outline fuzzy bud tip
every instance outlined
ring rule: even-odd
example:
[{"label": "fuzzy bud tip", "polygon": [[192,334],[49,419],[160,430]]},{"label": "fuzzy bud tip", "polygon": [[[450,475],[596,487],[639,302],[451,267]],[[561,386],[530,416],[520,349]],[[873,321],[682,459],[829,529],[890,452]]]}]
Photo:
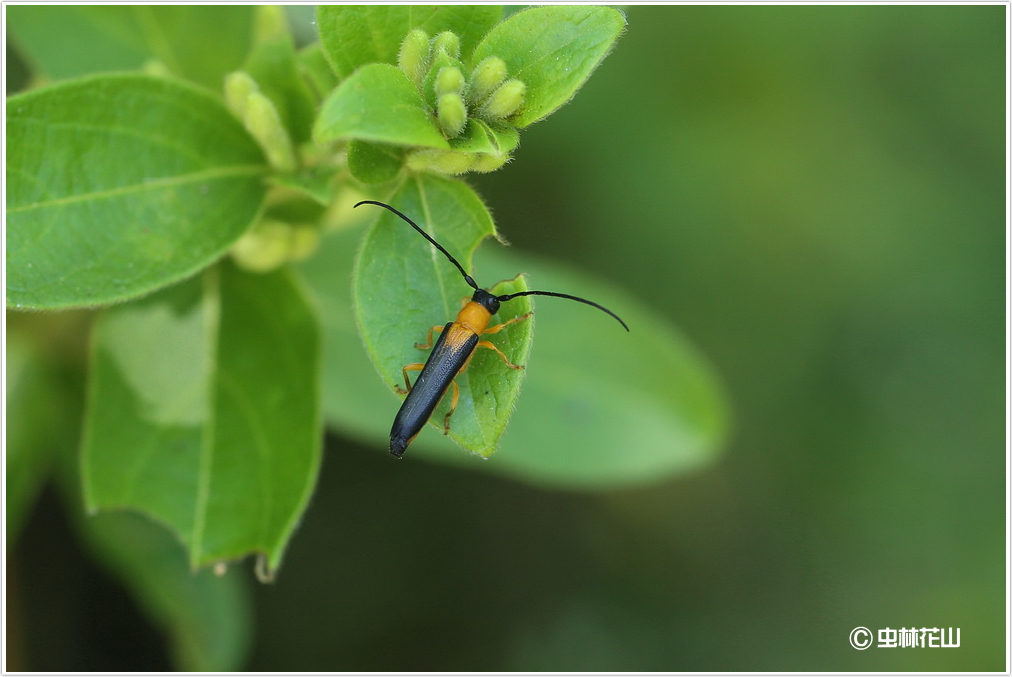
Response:
[{"label": "fuzzy bud tip", "polygon": [[471,95],[475,102],[481,102],[500,85],[507,75],[507,66],[504,60],[497,56],[489,56],[480,62],[475,68],[471,77]]},{"label": "fuzzy bud tip", "polygon": [[459,58],[460,52],[460,41],[457,35],[450,31],[444,31],[435,36],[432,42],[433,52],[436,53],[442,52],[453,58]]},{"label": "fuzzy bud tip", "polygon": [[437,117],[440,125],[448,137],[452,138],[457,136],[463,130],[467,120],[467,110],[462,98],[459,93],[451,92],[440,96],[437,105]]},{"label": "fuzzy bud tip", "polygon": [[398,56],[398,66],[413,83],[420,85],[429,67],[430,55],[430,43],[428,34],[424,30],[416,28],[409,32],[402,42]]},{"label": "fuzzy bud tip", "polygon": [[489,98],[482,107],[482,112],[485,117],[492,119],[500,119],[508,117],[520,111],[525,101],[526,86],[521,80],[511,79],[501,85]]},{"label": "fuzzy bud tip", "polygon": [[441,68],[435,80],[434,86],[436,95],[440,96],[451,93],[461,93],[464,86],[464,78],[459,68],[452,66],[446,66]]}]

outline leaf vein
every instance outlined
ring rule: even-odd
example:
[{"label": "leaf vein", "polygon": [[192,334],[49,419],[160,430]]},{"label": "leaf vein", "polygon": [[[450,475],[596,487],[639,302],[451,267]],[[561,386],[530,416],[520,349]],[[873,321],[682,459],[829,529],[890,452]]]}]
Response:
[{"label": "leaf vein", "polygon": [[236,165],[225,167],[218,167],[171,177],[150,180],[139,184],[134,184],[51,199],[7,208],[8,215],[96,200],[107,199],[169,187],[180,186],[212,179],[231,178],[256,175],[265,172],[265,167],[261,165]]}]

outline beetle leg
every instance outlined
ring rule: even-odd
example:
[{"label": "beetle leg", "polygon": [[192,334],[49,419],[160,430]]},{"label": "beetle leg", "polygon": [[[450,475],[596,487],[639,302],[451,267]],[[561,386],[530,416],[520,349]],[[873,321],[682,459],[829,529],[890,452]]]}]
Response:
[{"label": "beetle leg", "polygon": [[459,388],[455,380],[451,381],[452,389],[452,395],[450,407],[444,419],[444,435],[448,435],[450,428],[450,418],[456,409],[459,399]]},{"label": "beetle leg", "polygon": [[420,371],[424,368],[424,363],[413,363],[403,367],[402,371],[405,383],[405,389],[401,389],[399,386],[395,385],[395,390],[400,394],[406,394],[410,391],[412,387],[407,374],[408,371]]},{"label": "beetle leg", "polygon": [[432,342],[433,332],[442,332],[445,326],[439,325],[431,327],[427,335],[427,339],[425,344],[415,343],[414,346],[419,349],[426,349],[431,348],[433,344]]},{"label": "beetle leg", "polygon": [[532,315],[533,311],[531,311],[523,315],[511,319],[501,324],[488,328],[482,332],[482,335],[497,333],[509,325],[526,319]]},{"label": "beetle leg", "polygon": [[515,370],[519,370],[525,367],[522,365],[515,365],[511,363],[500,349],[489,341],[484,340],[477,342],[476,347],[482,347],[494,350],[502,359],[505,365]]}]

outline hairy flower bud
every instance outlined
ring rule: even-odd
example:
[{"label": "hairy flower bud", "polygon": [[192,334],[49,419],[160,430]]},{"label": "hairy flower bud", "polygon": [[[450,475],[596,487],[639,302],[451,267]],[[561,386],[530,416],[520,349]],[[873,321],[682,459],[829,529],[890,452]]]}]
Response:
[{"label": "hairy flower bud", "polygon": [[237,71],[228,74],[225,79],[224,90],[227,105],[233,114],[241,120],[245,117],[247,99],[250,93],[260,91],[257,83],[245,71]]},{"label": "hairy flower bud", "polygon": [[247,95],[244,119],[245,128],[259,143],[272,167],[282,172],[293,172],[297,165],[295,155],[290,137],[282,122],[275,106],[268,98],[258,91]]},{"label": "hairy flower bud", "polygon": [[450,138],[455,137],[463,130],[467,120],[467,110],[460,93],[451,92],[439,96],[437,106],[437,119],[445,134]]},{"label": "hairy flower bud", "polygon": [[501,85],[485,102],[481,107],[482,116],[489,119],[500,119],[508,117],[518,112],[523,106],[526,93],[526,86],[521,80],[511,79]]},{"label": "hairy flower bud", "polygon": [[445,94],[454,93],[461,94],[465,83],[464,78],[459,68],[451,65],[441,68],[435,80],[434,89],[437,96],[441,96]]},{"label": "hairy flower bud", "polygon": [[291,248],[291,226],[278,220],[265,219],[258,223],[240,238],[231,248],[232,257],[239,267],[251,272],[264,273],[278,268],[288,260]]},{"label": "hairy flower bud", "polygon": [[455,59],[460,57],[460,41],[457,35],[450,31],[444,31],[435,36],[432,42],[432,48],[434,53],[438,53],[442,52]]},{"label": "hairy flower bud", "polygon": [[398,66],[416,86],[420,85],[429,67],[430,57],[430,42],[428,34],[423,29],[414,29],[407,34],[402,43],[398,55]]},{"label": "hairy flower bud", "polygon": [[318,248],[320,237],[318,228],[311,225],[294,225],[291,231],[291,242],[290,246],[289,259],[295,261],[301,261],[306,259],[314,253]]},{"label": "hairy flower bud", "polygon": [[480,103],[494,91],[503,81],[507,74],[507,67],[505,61],[497,56],[489,56],[480,62],[475,68],[471,76],[469,94],[470,100],[474,103]]},{"label": "hairy flower bud", "polygon": [[492,172],[498,169],[511,159],[509,153],[496,154],[486,153],[480,153],[470,168],[471,171],[482,173]]},{"label": "hairy flower bud", "polygon": [[421,149],[408,156],[407,164],[410,169],[421,171],[433,171],[452,175],[461,174],[469,171],[475,160],[475,154],[456,151],[449,151],[438,149]]}]

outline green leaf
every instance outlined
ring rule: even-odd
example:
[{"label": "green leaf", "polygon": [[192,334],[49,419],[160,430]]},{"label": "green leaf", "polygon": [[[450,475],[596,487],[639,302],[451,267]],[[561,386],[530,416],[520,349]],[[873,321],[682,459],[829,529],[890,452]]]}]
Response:
[{"label": "green leaf", "polygon": [[286,543],[306,504],[318,470],[320,450],[318,375],[318,339],[315,316],[289,273],[281,271],[265,275],[246,274],[227,263],[196,278],[140,300],[105,310],[95,325],[82,472],[88,509],[130,508],[142,511],[170,527],[184,544],[193,567],[262,552],[270,569],[277,569]]},{"label": "green leaf", "polygon": [[399,147],[354,140],[349,144],[348,153],[348,168],[356,179],[365,183],[382,183],[394,179],[402,168],[404,161],[404,151]]},{"label": "green leaf", "polygon": [[[384,449],[389,446],[389,431],[399,403],[389,384],[377,376],[377,370],[364,346],[353,309],[351,280],[356,256],[361,245],[362,233],[358,227],[343,227],[330,232],[322,239],[318,253],[298,266],[312,292],[321,321],[323,409],[329,426],[344,433]],[[409,456],[430,437],[443,437],[431,431],[424,431],[408,450]],[[368,214],[366,205],[353,210],[351,204],[345,204],[349,216],[377,218],[377,214]],[[417,328],[413,328],[412,337],[404,342],[409,346],[416,341],[423,341],[426,329],[422,320],[421,336]],[[449,443],[458,455],[462,455],[456,445]]]},{"label": "green leaf", "polygon": [[452,150],[424,149],[416,149],[408,155],[407,164],[410,169],[423,172],[433,172],[449,174],[460,174],[470,171],[486,172],[495,170],[510,159],[510,154],[519,143],[519,134],[515,128],[497,129],[476,118],[469,118],[462,134],[450,142]]},{"label": "green leaf", "polygon": [[265,96],[273,102],[291,138],[298,144],[310,140],[315,113],[315,103],[313,94],[299,73],[299,65],[291,37],[287,34],[257,45],[247,60],[244,69],[256,82]]},{"label": "green leaf", "polygon": [[332,199],[336,172],[336,168],[317,166],[302,168],[294,173],[274,175],[267,180],[271,185],[285,187],[310,198],[322,207],[329,205]]},{"label": "green leaf", "polygon": [[186,78],[217,91],[225,74],[239,67],[249,47],[252,24],[252,8],[247,6],[169,5],[145,6],[40,5],[30,6],[11,6],[7,10],[8,28],[12,39],[32,60],[35,67],[53,79],[64,79],[105,71],[135,70],[152,60],[160,62],[173,74]]},{"label": "green leaf", "polygon": [[248,650],[252,633],[251,610],[242,570],[236,568],[220,576],[209,569],[194,573],[188,565],[186,553],[170,532],[140,515],[121,512],[78,518],[78,527],[92,553],[132,594],[143,611],[170,639],[171,656],[177,670],[207,672],[241,670]]},{"label": "green leaf", "polygon": [[319,142],[353,139],[400,145],[448,148],[448,144],[436,125],[418,90],[397,67],[385,64],[372,64],[363,67],[341,83],[325,102],[317,120],[314,137]]},{"label": "green leaf", "polygon": [[321,44],[335,72],[342,78],[347,77],[359,67],[374,62],[396,64],[401,43],[409,31],[419,27],[432,36],[447,30],[454,32],[460,38],[462,58],[467,58],[479,39],[501,19],[501,7],[492,5],[466,6],[447,5],[435,6],[411,5],[392,6],[372,5],[352,5],[334,6],[324,5],[317,9],[317,21]]},{"label": "green leaf", "polygon": [[5,379],[6,393],[5,482],[6,536],[8,549],[15,542],[34,504],[37,494],[49,472],[53,457],[61,443],[73,443],[66,439],[68,426],[61,416],[66,415],[65,396],[54,369],[45,355],[32,341],[33,336],[15,331],[6,331],[5,358]]},{"label": "green leaf", "polygon": [[475,48],[472,61],[476,65],[488,56],[498,56],[507,63],[509,77],[521,80],[527,86],[525,103],[521,112],[510,120],[514,125],[523,128],[545,117],[570,100],[608,53],[626,24],[624,16],[616,10],[599,6],[551,6],[528,9],[517,13],[493,28]]},{"label": "green leaf", "polygon": [[[359,207],[379,212],[360,249],[354,274],[354,303],[365,346],[385,381],[392,387],[403,382],[402,367],[408,363],[424,362],[428,352],[415,348],[413,343],[424,343],[429,328],[453,320],[472,291],[452,264],[407,224],[386,210],[373,206]],[[486,207],[469,186],[460,182],[423,174],[405,182],[386,200],[412,218],[443,246],[468,270],[471,255],[483,238],[496,234]],[[486,457],[494,453],[517,398],[524,372],[504,368],[500,357],[491,350],[479,349],[467,370],[457,378],[461,396],[451,422],[450,437],[470,451]],[[531,341],[531,322],[517,322],[497,334],[496,343],[514,364],[525,364]],[[526,298],[519,298],[491,319],[490,326],[523,314],[530,307]],[[430,424],[442,433],[444,417],[450,404],[448,396],[433,414]],[[514,280],[495,288],[497,294],[525,289],[522,280]]]},{"label": "green leaf", "polygon": [[336,86],[338,81],[333,72],[330,68],[319,42],[313,42],[299,51],[297,55],[298,66],[300,73],[312,87],[315,100],[319,102],[325,99]]},{"label": "green leaf", "polygon": [[258,212],[264,195],[262,176],[266,170],[261,150],[219,100],[177,81],[140,75],[108,75],[80,79],[7,99],[7,304],[14,307],[47,308],[108,304],[143,294],[191,275],[217,258],[246,230]]},{"label": "green leaf", "polygon": [[523,270],[537,289],[559,291],[588,298],[618,313],[631,329],[627,334],[615,320],[585,305],[554,298],[535,298],[536,339],[528,366],[529,375],[512,423],[495,460],[502,463],[500,470],[538,484],[584,488],[603,488],[651,481],[692,470],[713,460],[726,440],[729,414],[726,398],[711,366],[681,333],[657,315],[648,304],[639,302],[600,281],[557,263],[494,249],[480,259],[483,269],[496,278]]},{"label": "green leaf", "polygon": [[[652,307],[602,282],[552,262],[488,244],[475,255],[479,284],[525,271],[536,288],[572,293],[604,304],[622,316],[632,330],[627,334],[615,321],[590,307],[560,299],[537,298],[534,319],[537,324],[523,391],[498,451],[487,463],[476,463],[435,431],[423,431],[408,450],[408,456],[423,457],[475,469],[505,474],[536,485],[577,489],[604,489],[654,482],[700,467],[715,459],[727,435],[728,404],[711,366],[671,323],[658,318]],[[342,231],[326,237],[317,256],[301,265],[320,307],[323,330],[324,409],[329,426],[384,449],[398,404],[376,377],[357,334],[347,282],[356,246],[354,231]],[[416,332],[403,341],[408,347],[415,339]],[[504,310],[512,315],[510,306],[519,299],[504,304]],[[409,323],[425,325],[423,317]],[[498,344],[497,334],[488,338]]]},{"label": "green leaf", "polygon": [[469,118],[467,127],[462,135],[451,142],[452,150],[476,153],[486,153],[496,155],[507,155],[516,148],[519,142],[519,134],[514,128],[498,129],[493,128],[483,121],[476,118]]}]

